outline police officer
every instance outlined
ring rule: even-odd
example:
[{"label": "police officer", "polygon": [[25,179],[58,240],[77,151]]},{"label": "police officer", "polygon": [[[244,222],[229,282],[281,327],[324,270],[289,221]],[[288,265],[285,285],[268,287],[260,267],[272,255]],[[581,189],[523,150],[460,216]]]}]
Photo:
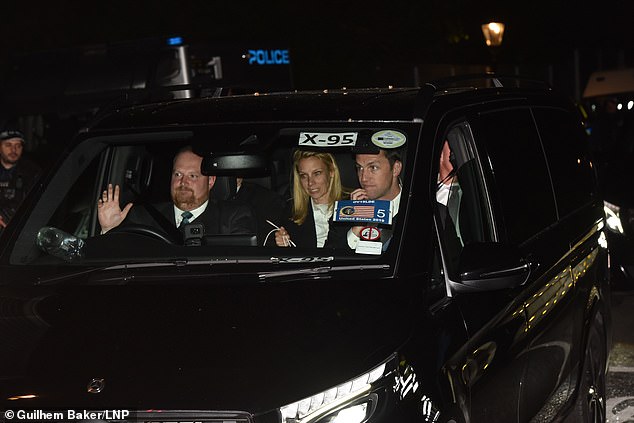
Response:
[{"label": "police officer", "polygon": [[25,140],[23,135],[20,131],[12,129],[6,129],[0,132],[0,232],[4,229],[10,220],[15,214],[18,207],[28,192],[39,178],[41,170],[36,164],[22,157]]}]

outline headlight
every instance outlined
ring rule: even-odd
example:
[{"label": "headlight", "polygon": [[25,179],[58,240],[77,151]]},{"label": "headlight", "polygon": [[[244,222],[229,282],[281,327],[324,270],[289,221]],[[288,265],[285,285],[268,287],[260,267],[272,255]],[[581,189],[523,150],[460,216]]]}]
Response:
[{"label": "headlight", "polygon": [[604,201],[604,211],[606,215],[606,223],[608,228],[613,232],[623,234],[624,232],[622,224],[619,216],[620,208],[617,206],[610,203]]},{"label": "headlight", "polygon": [[[279,408],[283,423],[362,423],[372,420],[373,415],[378,409],[380,414],[386,411],[386,404],[396,405],[401,403],[401,411],[406,410],[417,415],[419,420],[423,422],[437,422],[440,416],[440,412],[430,398],[421,391],[417,375],[411,365],[402,356],[399,360],[397,354],[394,354],[385,361],[365,374],[325,391]],[[380,401],[387,401],[387,403],[378,405]]]},{"label": "headlight", "polygon": [[287,405],[280,408],[283,423],[307,423],[311,422],[328,423],[360,423],[366,421],[372,413],[376,405],[376,395],[371,394],[372,383],[383,377],[386,369],[386,361],[370,371],[352,380],[315,395]]}]

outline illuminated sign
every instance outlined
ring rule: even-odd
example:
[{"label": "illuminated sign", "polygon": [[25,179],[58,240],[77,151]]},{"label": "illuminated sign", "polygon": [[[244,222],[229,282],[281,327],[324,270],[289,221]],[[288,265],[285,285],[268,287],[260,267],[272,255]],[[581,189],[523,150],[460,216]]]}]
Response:
[{"label": "illuminated sign", "polygon": [[286,65],[290,64],[289,51],[287,50],[267,50],[259,49],[257,50],[248,50],[248,63],[251,65]]},{"label": "illuminated sign", "polygon": [[167,40],[167,44],[171,46],[178,46],[182,45],[183,41],[182,37],[172,37]]}]

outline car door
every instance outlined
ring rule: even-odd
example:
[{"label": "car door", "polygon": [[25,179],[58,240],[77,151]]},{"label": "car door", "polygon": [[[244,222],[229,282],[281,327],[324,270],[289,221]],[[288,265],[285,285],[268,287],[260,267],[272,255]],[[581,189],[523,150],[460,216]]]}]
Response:
[{"label": "car door", "polygon": [[[517,247],[531,268],[531,274],[525,284],[506,293],[516,298],[514,303],[525,316],[526,325],[522,333],[518,333],[512,359],[523,366],[519,380],[521,384],[513,398],[517,408],[516,420],[522,422],[536,418],[540,421],[549,421],[563,407],[570,393],[570,378],[575,350],[572,316],[574,310],[573,277],[570,263],[564,259],[569,252],[570,243],[569,232],[560,222],[549,170],[531,110],[522,106],[480,111],[471,117],[474,138],[484,164],[485,177],[489,192],[499,241],[510,246]],[[475,396],[480,396],[476,389]]]},{"label": "car door", "polygon": [[[572,111],[556,107],[533,107],[532,112],[538,127],[542,144],[546,153],[562,229],[570,241],[570,253],[566,260],[571,269],[571,277],[567,284],[571,320],[572,344],[570,358],[572,371],[570,375],[571,387],[577,386],[584,360],[587,354],[599,363],[598,368],[605,365],[607,358],[607,343],[609,314],[604,307],[608,307],[609,297],[606,280],[607,258],[606,248],[601,248],[602,202],[597,192],[593,163],[589,159],[587,140],[580,124],[580,119]],[[599,335],[596,351],[590,351],[588,344],[594,345],[594,340],[589,340],[593,328]],[[594,386],[601,396],[601,392],[602,386]]]},{"label": "car door", "polygon": [[[435,158],[441,157],[443,150],[448,143],[452,158],[453,177],[440,176],[442,164],[438,165],[439,173],[436,189],[441,192],[441,184],[450,185],[448,196],[436,193],[436,224],[443,255],[443,264],[452,302],[457,305],[464,319],[469,338],[464,347],[445,364],[447,372],[455,376],[452,381],[470,394],[469,412],[471,421],[517,421],[518,402],[522,394],[522,382],[529,357],[522,355],[526,347],[526,331],[527,323],[522,294],[524,288],[464,292],[456,288],[460,283],[457,268],[465,249],[473,245],[495,243],[500,239],[499,229],[495,219],[497,210],[492,204],[494,197],[487,174],[488,164],[487,157],[482,155],[475,138],[473,123],[477,124],[477,113],[468,110],[447,115],[438,133]],[[451,204],[452,195],[459,197],[457,208]]]}]

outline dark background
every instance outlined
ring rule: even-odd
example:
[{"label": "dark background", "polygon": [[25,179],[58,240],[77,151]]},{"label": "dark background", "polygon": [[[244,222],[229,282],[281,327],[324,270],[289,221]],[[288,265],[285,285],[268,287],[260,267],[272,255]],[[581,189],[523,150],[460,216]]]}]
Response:
[{"label": "dark background", "polygon": [[[536,73],[564,86],[571,77],[570,70],[576,65],[585,79],[592,70],[633,64],[634,14],[631,0],[568,2],[557,0],[513,1],[422,0],[412,1],[297,1],[279,0],[252,2],[238,1],[124,1],[92,2],[69,0],[43,3],[24,0],[19,2],[4,2],[2,7],[0,47],[2,66],[10,66],[12,56],[20,52],[114,42],[141,38],[181,35],[187,42],[219,46],[250,43],[285,45],[292,53],[293,80],[296,89],[374,85],[385,82],[380,73],[396,74],[395,68],[407,73],[414,65],[450,64],[485,64],[492,59],[483,41],[480,25],[490,21],[505,22],[506,28],[503,44],[498,53],[498,62],[522,73]],[[562,86],[574,96],[574,87]]]}]

